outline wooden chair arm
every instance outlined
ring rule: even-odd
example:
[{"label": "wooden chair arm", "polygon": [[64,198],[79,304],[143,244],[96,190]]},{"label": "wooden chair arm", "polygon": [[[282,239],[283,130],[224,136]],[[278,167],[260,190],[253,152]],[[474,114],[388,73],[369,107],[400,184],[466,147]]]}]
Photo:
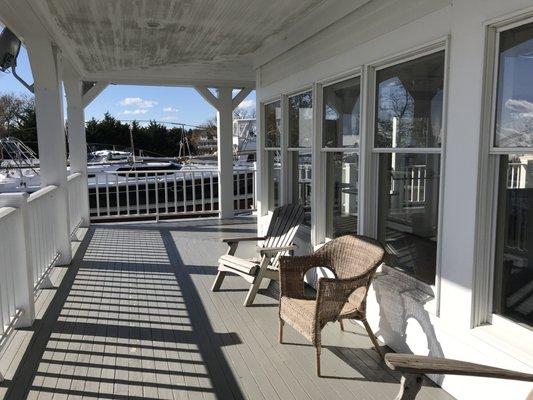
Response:
[{"label": "wooden chair arm", "polygon": [[274,247],[257,247],[257,251],[262,257],[263,255],[270,256],[274,256],[281,252],[292,251],[290,250],[294,250],[298,247],[295,245],[290,245],[292,246]]},{"label": "wooden chair arm", "polygon": [[526,381],[533,381],[533,374],[526,373],[509,370],[478,364],[444,358],[406,354],[389,353],[385,355],[386,364],[389,368],[406,374],[439,374],[462,375]]},{"label": "wooden chair arm", "polygon": [[220,239],[221,242],[228,243],[235,243],[243,241],[253,241],[264,240],[267,238],[265,237],[234,237],[232,238],[224,238]]}]

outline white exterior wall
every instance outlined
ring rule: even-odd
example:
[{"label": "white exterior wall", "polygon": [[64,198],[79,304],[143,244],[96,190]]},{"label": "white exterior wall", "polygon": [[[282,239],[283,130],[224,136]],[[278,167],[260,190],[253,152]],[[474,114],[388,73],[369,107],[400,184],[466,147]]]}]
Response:
[{"label": "white exterior wall", "polygon": [[[532,0],[463,0],[459,1],[375,0],[353,15],[348,15],[335,24],[259,68],[257,86],[258,104],[312,85],[317,82],[357,70],[367,71],[368,65],[447,38],[447,58],[448,62],[447,89],[448,100],[445,108],[446,134],[443,149],[442,190],[440,212],[440,263],[438,267],[435,299],[428,301],[416,288],[412,279],[392,271],[375,283],[369,298],[369,320],[374,330],[394,350],[454,358],[523,371],[533,371],[533,331],[511,327],[507,329],[493,325],[471,328],[472,320],[475,249],[478,170],[481,132],[483,79],[486,24],[513,14],[533,12]],[[494,399],[525,400],[533,390],[533,384],[478,378],[449,376],[443,379],[435,378],[446,390],[459,399]],[[360,233],[372,235],[373,215],[362,215],[365,222]],[[318,190],[312,190],[316,214],[324,205]],[[266,192],[267,182],[261,181],[262,191]],[[312,231],[319,232],[324,228],[315,226]],[[366,201],[371,193],[362,191]],[[320,223],[325,218],[312,218]]]}]

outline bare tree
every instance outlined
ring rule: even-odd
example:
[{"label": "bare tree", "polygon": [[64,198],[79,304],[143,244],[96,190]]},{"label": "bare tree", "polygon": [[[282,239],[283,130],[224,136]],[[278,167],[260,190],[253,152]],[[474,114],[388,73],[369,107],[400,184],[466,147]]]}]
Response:
[{"label": "bare tree", "polygon": [[28,108],[33,108],[34,104],[34,99],[26,95],[19,95],[12,93],[7,93],[0,96],[0,137],[6,136],[10,130],[16,126],[27,112]]}]

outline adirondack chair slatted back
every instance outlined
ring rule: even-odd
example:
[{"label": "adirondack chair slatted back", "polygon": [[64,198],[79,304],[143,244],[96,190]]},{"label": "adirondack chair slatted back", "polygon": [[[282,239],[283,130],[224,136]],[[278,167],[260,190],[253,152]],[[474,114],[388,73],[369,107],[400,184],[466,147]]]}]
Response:
[{"label": "adirondack chair slatted back", "polygon": [[[302,222],[304,217],[304,211],[302,206],[298,204],[289,204],[276,208],[274,211],[272,217],[266,236],[267,237],[263,244],[263,247],[282,247],[292,245],[295,236],[299,226]],[[275,268],[278,266],[279,258],[286,253],[280,253],[271,261],[271,267]]]}]

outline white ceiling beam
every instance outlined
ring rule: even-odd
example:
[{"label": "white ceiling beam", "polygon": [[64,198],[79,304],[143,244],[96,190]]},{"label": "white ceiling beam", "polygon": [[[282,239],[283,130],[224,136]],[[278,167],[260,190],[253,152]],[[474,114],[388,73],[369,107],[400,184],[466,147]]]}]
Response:
[{"label": "white ceiling beam", "polygon": [[96,82],[93,87],[91,87],[88,91],[83,94],[82,98],[83,106],[84,108],[88,106],[101,92],[107,88],[108,84],[108,82]]},{"label": "white ceiling beam", "polygon": [[126,73],[101,73],[89,74],[83,78],[87,81],[106,81],[111,84],[124,85],[159,86],[184,87],[193,87],[201,86],[205,87],[236,88],[246,88],[255,89],[255,80],[242,80],[227,78],[224,76],[227,74],[220,74],[219,79],[215,76],[212,78],[204,78],[191,75],[190,77],[186,75],[184,76],[178,73],[169,72],[168,75],[155,74],[151,74],[149,69],[145,71],[131,76],[126,76]]},{"label": "white ceiling beam", "polygon": [[220,108],[220,104],[219,99],[206,87],[199,86],[195,87],[195,89],[208,103],[216,109],[219,110]]},{"label": "white ceiling beam", "polygon": [[233,109],[236,109],[245,98],[251,93],[252,89],[248,88],[243,88],[238,92],[232,100],[232,103]]},{"label": "white ceiling beam", "polygon": [[312,36],[325,29],[332,24],[360,8],[372,0],[333,0],[323,2],[301,18],[297,19],[287,28],[274,35],[272,35],[254,52],[254,68],[256,69],[301,43]]}]

